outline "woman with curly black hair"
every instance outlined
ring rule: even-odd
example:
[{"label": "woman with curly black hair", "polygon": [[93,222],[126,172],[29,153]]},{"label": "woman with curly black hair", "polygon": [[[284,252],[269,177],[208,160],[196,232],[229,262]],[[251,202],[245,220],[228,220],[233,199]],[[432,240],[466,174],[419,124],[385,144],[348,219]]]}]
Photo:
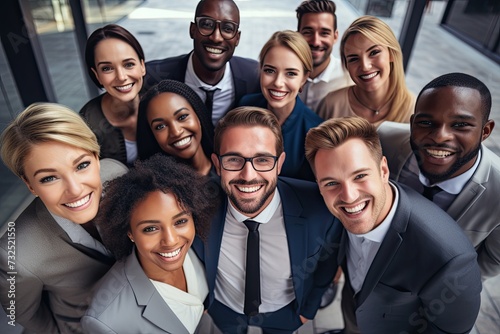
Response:
[{"label": "woman with curly black hair", "polygon": [[208,293],[208,289],[202,262],[198,257],[204,249],[196,234],[204,235],[218,202],[219,194],[218,186],[207,178],[196,173],[189,166],[175,162],[173,158],[156,155],[145,161],[138,161],[130,172],[106,184],[103,201],[96,219],[104,243],[118,261],[103,278],[88,310],[82,321],[83,329],[90,333],[137,333],[141,332],[194,333],[204,311],[203,303]]},{"label": "woman with curly black hair", "polygon": [[173,157],[192,166],[203,175],[208,175],[213,169],[210,156],[213,151],[213,127],[204,104],[197,94],[188,86],[181,82],[173,80],[164,80],[149,89],[141,99],[139,110],[137,130],[138,135],[137,139],[139,159],[146,159],[155,154],[160,152]]}]

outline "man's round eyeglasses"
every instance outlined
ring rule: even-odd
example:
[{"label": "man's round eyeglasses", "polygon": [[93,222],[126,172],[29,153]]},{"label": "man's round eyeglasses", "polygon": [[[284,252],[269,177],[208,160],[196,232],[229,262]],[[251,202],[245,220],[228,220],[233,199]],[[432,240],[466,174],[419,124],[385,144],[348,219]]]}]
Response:
[{"label": "man's round eyeglasses", "polygon": [[209,17],[196,17],[195,19],[197,28],[201,35],[208,36],[212,35],[216,28],[217,24],[219,25],[219,30],[221,35],[225,40],[229,40],[235,37],[238,31],[238,27],[239,27],[238,23],[232,21],[224,20],[223,21],[214,19]]},{"label": "man's round eyeglasses", "polygon": [[259,172],[264,172],[271,171],[275,167],[278,156],[269,156],[265,155],[248,158],[237,155],[231,154],[227,154],[219,156],[219,160],[223,169],[230,171],[239,171],[243,169],[246,162],[251,162],[252,167]]}]

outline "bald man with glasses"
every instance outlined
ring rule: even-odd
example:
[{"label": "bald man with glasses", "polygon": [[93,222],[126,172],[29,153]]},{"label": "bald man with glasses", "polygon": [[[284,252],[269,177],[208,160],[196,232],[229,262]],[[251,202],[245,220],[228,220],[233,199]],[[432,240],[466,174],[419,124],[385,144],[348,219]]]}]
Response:
[{"label": "bald man with glasses", "polygon": [[185,55],[147,62],[143,90],[145,91],[163,79],[171,79],[183,82],[192,88],[200,97],[204,101],[214,126],[224,114],[234,107],[243,95],[260,91],[258,64],[255,60],[233,56],[234,51],[239,43],[241,33],[239,29],[240,17],[238,8],[233,0],[202,0],[197,4],[194,20],[190,25],[189,32],[193,42],[193,51]]}]

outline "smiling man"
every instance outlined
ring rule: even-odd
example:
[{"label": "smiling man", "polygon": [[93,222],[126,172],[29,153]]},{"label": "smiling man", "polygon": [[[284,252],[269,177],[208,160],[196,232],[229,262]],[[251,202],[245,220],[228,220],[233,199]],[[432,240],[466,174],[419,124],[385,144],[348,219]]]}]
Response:
[{"label": "smiling man", "polygon": [[330,212],[340,220],[345,228],[340,245],[338,261],[342,266],[346,278],[342,295],[342,307],[346,328],[345,333],[467,333],[472,329],[479,310],[481,285],[480,273],[476,260],[476,254],[470,242],[452,219],[444,212],[408,187],[389,181],[389,171],[375,127],[363,118],[351,117],[327,120],[319,126],[310,130],[306,138],[306,156],[314,170],[321,194]]},{"label": "smiling man", "polygon": [[406,184],[430,199],[454,218],[474,245],[478,253],[478,260],[483,279],[500,274],[500,208],[497,204],[500,191],[500,158],[481,143],[491,134],[494,127],[494,121],[489,119],[491,107],[491,95],[484,83],[469,75],[461,73],[449,73],[433,80],[423,88],[418,97],[415,112],[410,122],[411,130],[408,126],[388,122],[382,123],[379,132],[384,153],[387,157],[391,173],[391,179]]},{"label": "smiling man", "polygon": [[330,0],[307,0],[302,2],[296,10],[298,22],[298,32],[302,34],[308,43],[312,53],[313,63],[313,69],[302,91],[299,95],[302,101],[311,109],[316,112],[319,102],[330,92],[349,86],[353,84],[348,72],[343,69],[340,59],[336,58],[332,54],[333,45],[337,42],[338,37],[336,7],[335,3]]},{"label": "smiling man", "polygon": [[215,130],[214,151],[212,159],[227,198],[212,223],[205,254],[205,263],[210,295],[209,313],[223,333],[246,333],[248,325],[261,327],[264,333],[291,333],[316,314],[322,294],[332,280],[337,267],[336,261],[341,225],[327,210],[314,183],[305,181],[278,177],[284,161],[283,139],[277,118],[270,111],[255,107],[242,107],[230,111],[218,124]]},{"label": "smiling man", "polygon": [[239,30],[240,17],[238,8],[233,0],[201,0],[196,7],[194,20],[191,22],[189,30],[190,36],[193,40],[193,51],[186,55],[146,62],[147,74],[144,79],[144,91],[164,79],[171,79],[183,82],[192,88],[206,104],[214,125],[226,113],[238,102],[243,95],[259,91],[258,63],[254,60],[233,56],[234,51],[239,43],[241,34]]}]

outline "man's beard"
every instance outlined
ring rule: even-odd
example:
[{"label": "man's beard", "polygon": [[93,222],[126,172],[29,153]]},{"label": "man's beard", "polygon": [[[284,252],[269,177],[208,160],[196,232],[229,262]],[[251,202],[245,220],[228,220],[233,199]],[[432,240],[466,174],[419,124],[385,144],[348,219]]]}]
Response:
[{"label": "man's beard", "polygon": [[[264,205],[267,200],[274,192],[276,188],[277,184],[277,178],[271,184],[268,190],[262,196],[258,201],[258,202],[253,204],[254,200],[250,201],[253,203],[248,203],[243,200],[238,200],[236,195],[224,186],[224,190],[228,196],[232,204],[241,212],[245,214],[249,215],[253,214],[261,209]],[[256,181],[252,181],[248,182],[241,180],[229,182],[231,184],[236,184],[244,186],[251,186],[256,184]],[[265,181],[265,183],[261,186],[265,187],[269,185],[269,181]],[[260,181],[259,184],[263,184]]]},{"label": "man's beard", "polygon": [[[451,165],[449,169],[444,172],[439,174],[435,173],[431,173],[427,171],[422,168],[422,161],[423,159],[420,155],[419,148],[411,138],[410,140],[411,147],[417,159],[418,165],[421,173],[433,183],[438,183],[447,180],[461,168],[466,164],[477,156],[479,151],[481,147],[481,143],[478,144],[477,147],[472,150],[464,156],[460,157]],[[449,147],[444,145],[435,145],[436,148],[443,147]]]}]

